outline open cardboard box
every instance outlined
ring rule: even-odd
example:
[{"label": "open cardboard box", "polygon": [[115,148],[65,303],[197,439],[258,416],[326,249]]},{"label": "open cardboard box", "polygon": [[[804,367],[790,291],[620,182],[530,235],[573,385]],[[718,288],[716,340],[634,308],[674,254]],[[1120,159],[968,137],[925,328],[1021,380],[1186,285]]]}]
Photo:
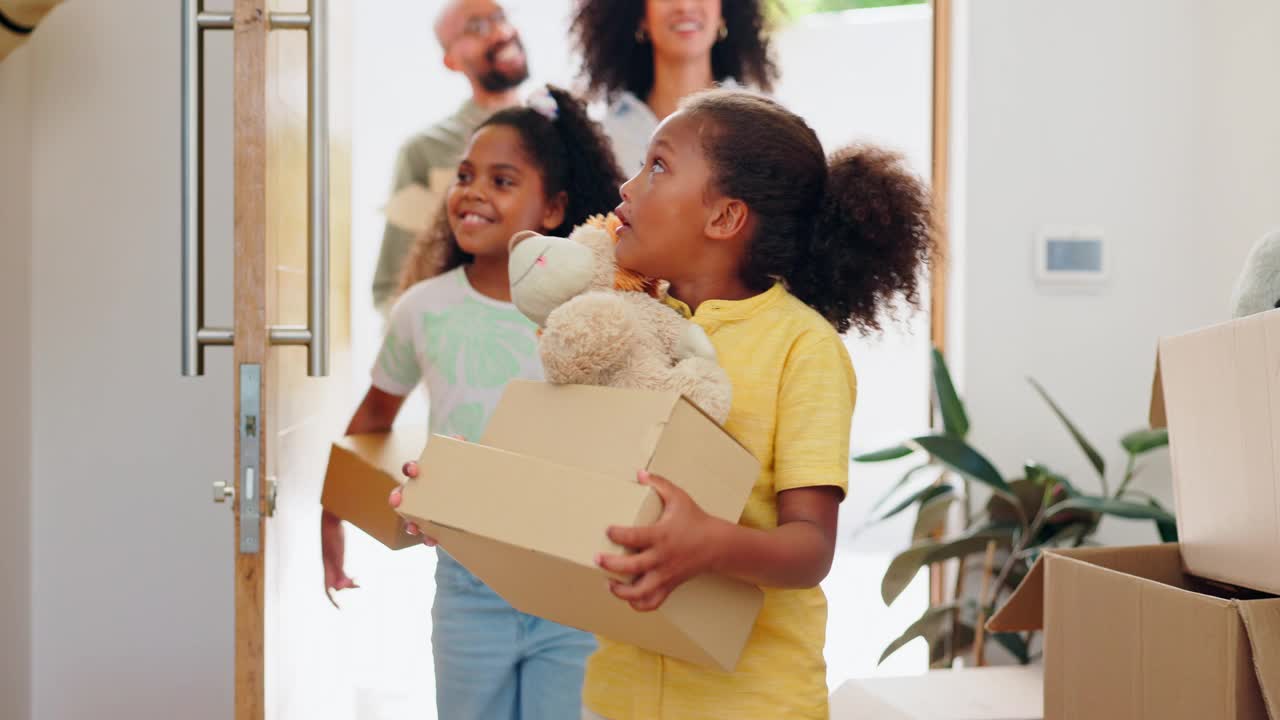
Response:
[{"label": "open cardboard box", "polygon": [[1235,592],[1185,574],[1178,543],[1153,546],[1046,551],[1007,603],[987,624],[995,633],[1044,629],[1044,702],[1045,720],[1280,720],[1280,600],[1249,592]]},{"label": "open cardboard box", "polygon": [[674,393],[516,381],[508,385],[478,445],[433,435],[421,457],[422,476],[406,484],[400,512],[439,540],[443,548],[518,610],[699,665],[732,671],[750,634],[763,601],[762,591],[751,585],[715,575],[698,576],[678,588],[657,611],[639,614],[609,592],[606,573],[595,564],[596,553],[622,553],[605,535],[609,525],[647,525],[657,520],[663,507],[655,491],[636,482],[637,471],[645,469],[682,487],[709,514],[736,523],[760,471],[756,459],[692,404]]},{"label": "open cardboard box", "polygon": [[1179,535],[1185,565],[1190,574],[1280,595],[1280,309],[1231,321],[1160,341],[1151,410],[1152,427],[1168,427]]},{"label": "open cardboard box", "polygon": [[1044,628],[1045,710],[1047,720],[1204,720],[1280,720],[1280,598],[1280,501],[1280,399],[1280,309],[1160,340],[1150,413],[1152,427],[1168,427],[1180,543],[1155,546],[1046,551],[1006,605],[987,624],[996,633]]},{"label": "open cardboard box", "polygon": [[321,498],[321,505],[331,513],[352,524],[393,550],[420,545],[420,540],[403,532],[403,519],[389,506],[388,497],[393,489],[402,483],[402,464],[421,455],[427,435],[425,427],[398,427],[387,433],[375,433],[346,436],[333,443]]}]

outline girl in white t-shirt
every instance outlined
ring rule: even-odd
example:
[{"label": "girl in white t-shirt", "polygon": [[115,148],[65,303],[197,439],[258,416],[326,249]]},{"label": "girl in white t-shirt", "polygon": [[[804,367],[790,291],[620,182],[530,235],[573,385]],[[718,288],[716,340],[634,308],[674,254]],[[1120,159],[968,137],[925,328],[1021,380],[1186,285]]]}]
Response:
[{"label": "girl in white t-shirt", "polygon": [[[406,288],[391,310],[386,337],[372,372],[372,385],[350,421],[348,434],[389,431],[406,397],[422,382],[427,387],[431,433],[478,439],[507,382],[515,378],[541,379],[534,326],[510,303],[507,248],[511,236],[524,230],[563,235],[592,215],[609,212],[617,203],[621,178],[604,135],[581,103],[561,89],[551,88],[532,97],[528,106],[499,111],[473,133],[433,230],[420,238],[406,266]],[[518,612],[443,551],[438,552],[432,638],[439,716],[451,720],[488,720],[495,718],[550,720],[578,717],[584,661],[595,645],[590,635]],[[356,587],[343,568],[343,531],[340,519],[326,512],[320,521],[326,591]]]}]

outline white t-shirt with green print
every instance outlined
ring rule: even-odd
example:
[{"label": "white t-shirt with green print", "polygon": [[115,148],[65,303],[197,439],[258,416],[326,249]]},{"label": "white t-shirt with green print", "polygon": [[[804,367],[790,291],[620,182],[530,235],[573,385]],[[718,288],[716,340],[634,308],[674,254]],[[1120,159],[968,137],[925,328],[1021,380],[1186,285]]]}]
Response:
[{"label": "white t-shirt with green print", "polygon": [[513,379],[543,380],[543,374],[537,350],[536,327],[510,303],[495,300],[477,292],[470,284],[462,267],[415,285],[403,294],[391,311],[387,333],[371,374],[374,387],[397,396],[408,396],[420,382],[425,384],[429,405],[429,423],[432,434],[459,435],[471,441],[478,440],[507,383]]}]

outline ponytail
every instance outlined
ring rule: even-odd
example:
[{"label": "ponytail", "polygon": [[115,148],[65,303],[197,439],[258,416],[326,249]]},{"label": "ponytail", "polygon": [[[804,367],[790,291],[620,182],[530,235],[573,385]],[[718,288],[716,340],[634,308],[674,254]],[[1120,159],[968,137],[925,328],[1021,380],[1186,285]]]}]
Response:
[{"label": "ponytail", "polygon": [[916,308],[920,302],[919,291],[924,269],[933,261],[935,239],[930,197],[926,188],[907,168],[903,156],[868,144],[838,150],[830,159],[825,187],[806,252],[800,254],[787,280],[794,294],[826,317],[841,332],[855,326],[863,333],[880,330],[882,310],[890,309],[900,300]]}]

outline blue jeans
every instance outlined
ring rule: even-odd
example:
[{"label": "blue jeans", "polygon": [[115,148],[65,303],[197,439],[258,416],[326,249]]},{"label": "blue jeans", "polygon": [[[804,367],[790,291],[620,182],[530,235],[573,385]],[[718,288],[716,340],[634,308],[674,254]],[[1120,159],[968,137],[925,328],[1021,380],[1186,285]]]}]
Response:
[{"label": "blue jeans", "polygon": [[581,712],[581,692],[586,657],[596,648],[593,636],[517,611],[447,554],[440,550],[437,563],[432,640],[437,692],[437,707],[440,720],[578,720]]}]

